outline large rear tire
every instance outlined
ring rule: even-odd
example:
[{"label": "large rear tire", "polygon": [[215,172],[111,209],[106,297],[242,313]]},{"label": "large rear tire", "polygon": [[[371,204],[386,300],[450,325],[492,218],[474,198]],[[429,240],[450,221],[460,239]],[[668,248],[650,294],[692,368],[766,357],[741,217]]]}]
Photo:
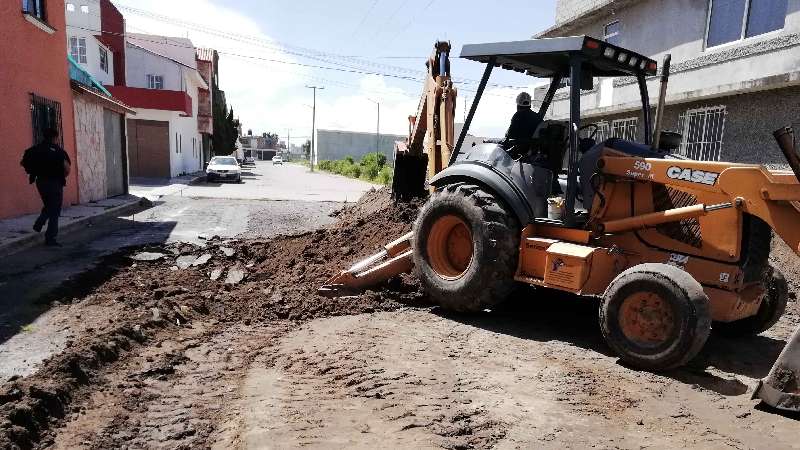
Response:
[{"label": "large rear tire", "polygon": [[684,365],[701,350],[711,331],[711,315],[709,301],[700,284],[686,272],[671,265],[649,263],[635,266],[621,273],[609,286],[604,294],[600,314],[601,331],[608,345],[628,364],[647,370],[665,370]]},{"label": "large rear tire", "polygon": [[444,309],[460,312],[476,312],[493,306],[505,300],[515,285],[514,276],[518,261],[520,231],[516,219],[502,202],[485,189],[476,185],[461,183],[447,186],[433,194],[421,210],[414,226],[413,240],[415,271],[432,299]]},{"label": "large rear tire", "polygon": [[785,312],[788,300],[788,284],[783,274],[772,266],[764,278],[767,285],[767,292],[757,312],[754,316],[728,323],[717,322],[713,324],[714,332],[724,336],[733,337],[751,336],[759,334],[773,327]]}]

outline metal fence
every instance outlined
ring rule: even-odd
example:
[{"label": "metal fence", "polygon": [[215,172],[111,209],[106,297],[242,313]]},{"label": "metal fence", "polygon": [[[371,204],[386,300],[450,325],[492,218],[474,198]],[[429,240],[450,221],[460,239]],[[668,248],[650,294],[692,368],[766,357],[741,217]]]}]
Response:
[{"label": "metal fence", "polygon": [[727,111],[725,106],[716,106],[688,110],[679,117],[679,132],[684,136],[677,153],[690,159],[706,161],[721,161],[722,155],[722,148]]},{"label": "metal fence", "polygon": [[638,118],[633,117],[631,118],[619,119],[611,121],[601,121],[596,123],[598,130],[595,140],[598,142],[602,142],[610,138],[619,138],[636,142],[638,129]]},{"label": "metal fence", "polygon": [[59,135],[58,142],[63,148],[63,139],[61,109],[60,103],[34,94],[30,94],[32,127],[33,133],[33,144],[36,145],[44,140],[44,130],[50,128],[57,130]]}]

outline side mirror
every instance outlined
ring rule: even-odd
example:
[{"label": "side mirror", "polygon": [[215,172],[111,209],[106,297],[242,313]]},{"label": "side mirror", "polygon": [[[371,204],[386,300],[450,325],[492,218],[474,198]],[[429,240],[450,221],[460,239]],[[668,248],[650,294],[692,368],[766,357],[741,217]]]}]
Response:
[{"label": "side mirror", "polygon": [[665,151],[673,151],[678,149],[682,140],[682,136],[680,133],[669,131],[661,131],[660,136],[658,149]]}]

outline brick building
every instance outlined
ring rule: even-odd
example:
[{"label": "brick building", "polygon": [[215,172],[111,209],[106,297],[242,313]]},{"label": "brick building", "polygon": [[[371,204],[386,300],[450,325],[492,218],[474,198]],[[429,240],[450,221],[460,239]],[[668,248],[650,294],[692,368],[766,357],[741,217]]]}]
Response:
[{"label": "brick building", "polygon": [[[0,179],[0,219],[35,212],[41,209],[41,202],[34,186],[29,185],[27,176],[19,164],[24,150],[42,139],[42,131],[49,126],[60,129],[64,148],[74,163],[76,159],[72,93],[70,83],[67,54],[67,40],[65,18],[65,5],[63,0],[5,0],[0,3],[0,17],[2,68],[0,72],[0,96],[5,102],[0,110],[0,169],[4,175]],[[64,205],[78,203],[78,167],[69,176],[64,193]]]}]

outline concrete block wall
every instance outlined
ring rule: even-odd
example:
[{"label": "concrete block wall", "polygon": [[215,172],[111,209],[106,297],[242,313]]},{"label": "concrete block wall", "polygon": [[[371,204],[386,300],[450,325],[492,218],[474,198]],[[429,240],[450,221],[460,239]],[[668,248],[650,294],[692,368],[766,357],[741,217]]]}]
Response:
[{"label": "concrete block wall", "polygon": [[613,2],[613,0],[559,0],[556,5],[556,24],[560,24],[568,21],[580,15],[604,5]]},{"label": "concrete block wall", "polygon": [[[376,152],[376,133],[366,133],[330,130],[317,130],[316,150],[317,161],[328,160],[341,160],[348,156],[357,161],[361,159],[367,154]],[[388,162],[392,165],[395,142],[404,140],[407,136],[380,134],[379,151],[386,156]]]}]

